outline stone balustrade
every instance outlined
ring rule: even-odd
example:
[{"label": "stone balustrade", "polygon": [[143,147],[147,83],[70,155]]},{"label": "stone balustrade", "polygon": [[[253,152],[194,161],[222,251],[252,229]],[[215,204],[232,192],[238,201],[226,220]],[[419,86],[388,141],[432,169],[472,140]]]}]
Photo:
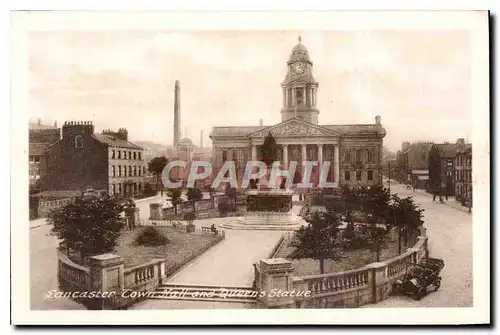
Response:
[{"label": "stone balustrade", "polygon": [[[117,309],[124,308],[146,297],[166,281],[166,267],[164,259],[156,259],[144,264],[129,268],[124,268],[124,261],[122,257],[114,254],[106,254],[90,257],[90,265],[86,267],[75,263],[61,250],[59,256],[58,277],[61,290],[71,294],[70,298],[81,303],[89,309]],[[80,295],[87,292],[86,298]]]},{"label": "stone balustrade", "polygon": [[[317,275],[301,276],[292,276],[293,268],[291,262],[283,258],[262,260],[254,265],[255,269],[255,288],[259,291],[266,291],[267,295],[257,298],[257,308],[342,308],[346,307],[350,308],[378,302],[387,298],[391,293],[394,282],[405,273],[408,264],[417,262],[424,257],[428,257],[427,240],[424,229],[422,229],[415,245],[397,257],[381,262],[375,262],[358,269],[340,272]],[[286,299],[282,296],[270,294],[280,289],[295,293]]]}]

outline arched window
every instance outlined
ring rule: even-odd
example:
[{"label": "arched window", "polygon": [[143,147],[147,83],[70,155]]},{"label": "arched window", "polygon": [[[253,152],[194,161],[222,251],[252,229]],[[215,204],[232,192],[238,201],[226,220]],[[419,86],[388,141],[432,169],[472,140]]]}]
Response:
[{"label": "arched window", "polygon": [[79,135],[75,137],[75,148],[83,148],[83,137],[80,135]]}]

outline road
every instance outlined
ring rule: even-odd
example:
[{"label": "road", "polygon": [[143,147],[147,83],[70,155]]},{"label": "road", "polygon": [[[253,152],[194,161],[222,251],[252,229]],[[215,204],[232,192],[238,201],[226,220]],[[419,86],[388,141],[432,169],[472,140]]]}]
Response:
[{"label": "road", "polygon": [[[30,226],[40,226],[30,230],[30,276],[31,286],[30,299],[31,309],[36,310],[79,310],[86,309],[81,305],[76,303],[66,298],[48,299],[43,297],[49,290],[58,290],[57,267],[57,251],[58,241],[56,237],[50,234],[51,225],[41,225],[45,221],[41,218],[35,222],[30,222]],[[140,217],[142,221],[149,217],[149,204],[157,201],[161,198],[158,197],[135,203],[140,210]]]},{"label": "road", "polygon": [[408,297],[392,297],[375,305],[368,305],[364,307],[473,307],[473,282],[472,223],[472,215],[438,202],[433,202],[431,197],[409,190],[399,184],[391,183],[391,193],[398,193],[401,197],[412,196],[420,207],[424,209],[425,225],[429,239],[429,255],[433,257],[442,258],[446,264],[441,273],[443,280],[439,291],[430,293],[420,301],[415,301]]}]

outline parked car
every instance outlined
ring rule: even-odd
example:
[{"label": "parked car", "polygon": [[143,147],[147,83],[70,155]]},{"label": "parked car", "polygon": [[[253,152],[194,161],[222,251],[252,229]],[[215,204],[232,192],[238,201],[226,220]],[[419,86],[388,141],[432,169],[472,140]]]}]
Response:
[{"label": "parked car", "polygon": [[395,282],[393,289],[393,293],[406,295],[411,297],[416,300],[420,300],[430,292],[438,290],[441,286],[442,278],[439,276],[440,272],[444,266],[444,262],[442,259],[434,258],[425,258],[420,260],[418,264],[411,263],[407,264],[405,274]]}]

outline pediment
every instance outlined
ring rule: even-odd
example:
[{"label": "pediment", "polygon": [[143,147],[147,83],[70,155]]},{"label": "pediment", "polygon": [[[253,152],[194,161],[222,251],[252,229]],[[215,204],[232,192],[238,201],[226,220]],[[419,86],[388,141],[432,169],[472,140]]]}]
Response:
[{"label": "pediment", "polygon": [[309,123],[305,121],[296,119],[292,119],[279,124],[268,127],[248,135],[248,137],[252,138],[259,137],[265,137],[270,131],[274,137],[284,137],[288,138],[293,137],[326,137],[339,136],[340,134],[325,128]]}]

